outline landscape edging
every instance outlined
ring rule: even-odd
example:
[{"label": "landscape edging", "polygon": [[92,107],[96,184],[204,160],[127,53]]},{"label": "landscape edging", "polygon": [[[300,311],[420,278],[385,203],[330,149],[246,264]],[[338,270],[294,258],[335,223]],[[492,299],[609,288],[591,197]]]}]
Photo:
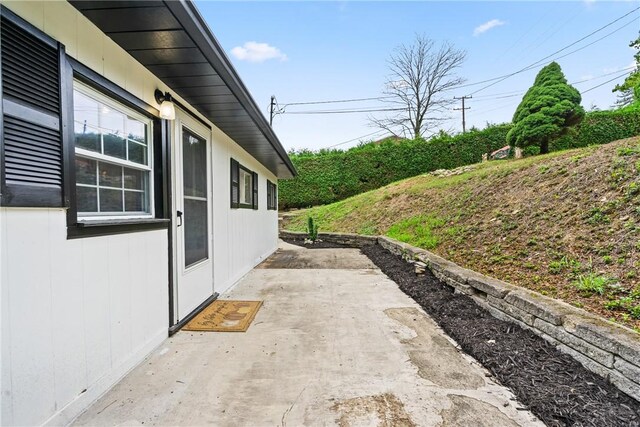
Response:
[{"label": "landscape edging", "polygon": [[[413,263],[420,263],[427,268],[438,278],[459,292],[468,295],[495,317],[514,323],[533,332],[553,344],[561,351],[570,355],[588,369],[606,379],[626,394],[640,401],[640,335],[630,329],[607,320],[566,303],[467,269],[428,251],[384,236],[367,236],[343,233],[318,233],[322,241],[358,247],[378,243],[385,249]],[[302,238],[308,234],[279,230],[282,238]]]}]

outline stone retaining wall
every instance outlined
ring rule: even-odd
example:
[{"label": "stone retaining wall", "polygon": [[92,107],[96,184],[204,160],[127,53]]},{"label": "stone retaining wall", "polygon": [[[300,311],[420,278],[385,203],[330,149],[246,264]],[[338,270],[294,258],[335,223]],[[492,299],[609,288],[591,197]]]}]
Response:
[{"label": "stone retaining wall", "polygon": [[[416,263],[427,268],[438,278],[459,292],[468,295],[497,318],[515,323],[537,334],[577,360],[586,368],[602,376],[628,395],[640,402],[640,334],[568,304],[461,267],[428,251],[385,237],[360,236],[351,234],[322,233],[318,236],[325,241],[344,244],[356,247],[377,243],[392,253],[402,256],[409,262]],[[281,231],[281,236],[295,238],[305,237],[306,233],[294,233]]]},{"label": "stone retaining wall", "polygon": [[427,251],[386,237],[378,237],[378,243],[386,249],[412,262],[422,262],[432,271],[435,276],[460,292],[470,296],[497,318],[512,322],[532,331],[546,340],[556,345],[559,350],[569,354],[590,370],[602,376],[627,394],[640,401],[640,335],[633,331],[563,302],[517,286],[474,272]]}]

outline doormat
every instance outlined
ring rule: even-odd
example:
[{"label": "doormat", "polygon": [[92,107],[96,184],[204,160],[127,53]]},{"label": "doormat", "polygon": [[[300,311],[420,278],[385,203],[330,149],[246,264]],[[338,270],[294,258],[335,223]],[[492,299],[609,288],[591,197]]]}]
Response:
[{"label": "doormat", "polygon": [[184,326],[182,330],[191,331],[233,332],[245,332],[250,325],[262,304],[262,301],[215,300]]}]

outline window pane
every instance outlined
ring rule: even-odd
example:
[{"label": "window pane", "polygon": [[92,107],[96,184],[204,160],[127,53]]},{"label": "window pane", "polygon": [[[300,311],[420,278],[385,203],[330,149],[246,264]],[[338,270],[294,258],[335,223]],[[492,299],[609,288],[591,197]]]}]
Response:
[{"label": "window pane", "polygon": [[124,167],[124,188],[130,189],[145,190],[147,172]]},{"label": "window pane", "polygon": [[83,131],[81,126],[79,131],[78,123],[76,123],[75,136],[75,144],[77,147],[93,151],[100,152],[100,135],[93,129],[85,126]]},{"label": "window pane", "polygon": [[182,143],[183,147],[183,176],[184,196],[191,197],[207,197],[207,164],[206,141],[203,139],[194,135],[186,129],[183,129],[183,139]]},{"label": "window pane", "polygon": [[77,186],[76,189],[77,206],[78,212],[97,212],[97,189],[88,187]]},{"label": "window pane", "polygon": [[112,106],[99,100],[101,95],[84,94],[83,86],[78,83],[74,90],[74,127],[76,147],[103,154],[111,158],[106,161],[97,159],[89,153],[78,153],[75,160],[77,191],[77,211],[84,213],[105,213],[110,214],[126,212],[137,213],[149,213],[151,208],[149,183],[151,172],[125,167],[122,163],[127,160],[143,165],[149,165],[150,126],[148,121],[133,118],[127,107],[116,105]]},{"label": "window pane", "polygon": [[122,198],[123,194],[122,190],[115,190],[100,188],[100,212],[123,212],[123,202]]},{"label": "window pane", "polygon": [[207,201],[184,199],[184,228],[185,266],[189,266],[208,257],[208,244]]},{"label": "window pane", "polygon": [[74,105],[74,120],[83,125],[87,125],[96,128],[99,126],[98,116],[99,106],[98,102],[75,90],[73,99]]},{"label": "window pane", "polygon": [[83,158],[77,156],[75,160],[76,166],[76,182],[79,183],[86,184],[97,185],[96,161]]},{"label": "window pane", "polygon": [[144,193],[138,192],[125,191],[125,211],[132,212],[145,212],[146,210],[145,206]]},{"label": "window pane", "polygon": [[99,125],[98,116],[99,106],[98,102],[74,90],[74,128],[76,143],[79,147],[94,151],[100,151],[100,142],[98,129]]},{"label": "window pane", "polygon": [[104,154],[112,156],[123,159],[126,159],[126,152],[125,139],[113,134],[103,134]]},{"label": "window pane", "polygon": [[101,129],[104,134],[113,134],[121,138],[124,138],[126,134],[125,131],[125,115],[111,108],[101,104],[100,113],[100,125]]},{"label": "window pane", "polygon": [[244,204],[252,204],[252,175],[241,169],[240,172],[241,181],[240,184],[241,187],[240,202]]},{"label": "window pane", "polygon": [[147,164],[147,147],[143,145],[134,142],[129,140],[128,145],[128,159],[133,162],[139,163],[145,165]]},{"label": "window pane", "polygon": [[146,144],[146,125],[139,121],[128,117],[126,122],[128,139],[130,139],[141,143]]},{"label": "window pane", "polygon": [[122,188],[122,167],[114,165],[107,163],[100,162],[99,165],[100,180],[99,185],[102,186]]}]

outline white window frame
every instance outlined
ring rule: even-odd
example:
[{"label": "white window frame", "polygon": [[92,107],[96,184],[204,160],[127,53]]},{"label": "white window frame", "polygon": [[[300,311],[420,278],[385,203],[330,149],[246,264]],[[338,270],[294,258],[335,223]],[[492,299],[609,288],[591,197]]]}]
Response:
[{"label": "white window frame", "polygon": [[[245,207],[253,207],[253,196],[254,192],[253,185],[253,172],[245,168],[241,165],[239,165],[239,202],[240,206]],[[247,202],[245,201],[246,197],[244,197],[243,199],[243,195],[246,196],[245,183],[243,179],[243,172],[245,177],[248,177],[250,186],[248,196],[250,200]]]},{"label": "white window frame", "polygon": [[[106,215],[101,212],[77,212],[78,222],[87,222],[99,220],[105,220],[146,219],[155,217],[154,204],[153,144],[153,120],[147,117],[77,80],[73,81],[73,89],[90,98],[129,117],[144,123],[147,127],[146,139],[147,143],[147,160],[148,166],[82,148],[74,147],[75,152],[74,159],[79,156],[87,159],[143,171],[148,173],[147,186],[147,201],[150,212],[140,213],[125,212],[119,213],[110,212]],[[99,180],[96,185],[80,184],[75,181],[74,190],[79,186],[83,186],[97,189],[97,202],[98,210],[100,205],[99,192]],[[124,189],[116,189],[123,191],[123,204],[124,202]],[[74,129],[75,127],[75,116],[74,118]]]}]

